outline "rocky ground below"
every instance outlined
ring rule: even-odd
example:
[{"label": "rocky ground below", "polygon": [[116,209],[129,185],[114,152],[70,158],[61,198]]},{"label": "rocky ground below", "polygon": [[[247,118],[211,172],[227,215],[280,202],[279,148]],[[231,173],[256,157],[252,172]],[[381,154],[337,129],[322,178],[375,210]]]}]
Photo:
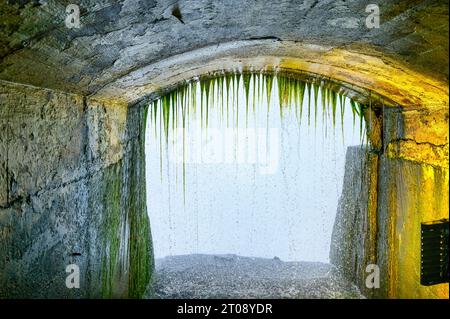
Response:
[{"label": "rocky ground below", "polygon": [[274,259],[244,257],[233,255],[183,255],[168,257],[156,260],[155,292],[157,298],[168,298],[172,299],[185,298],[273,298],[364,298],[355,286],[343,278],[335,268],[330,264],[315,262],[285,262],[275,257]]}]

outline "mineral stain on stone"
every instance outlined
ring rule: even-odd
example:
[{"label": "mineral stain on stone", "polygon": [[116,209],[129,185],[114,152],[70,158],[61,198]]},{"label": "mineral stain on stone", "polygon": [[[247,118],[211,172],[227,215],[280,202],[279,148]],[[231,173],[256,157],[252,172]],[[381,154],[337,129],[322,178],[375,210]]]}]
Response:
[{"label": "mineral stain on stone", "polygon": [[172,16],[173,16],[179,20],[180,22],[184,24],[185,22],[183,20],[182,16],[181,11],[178,5],[175,5],[172,10]]}]

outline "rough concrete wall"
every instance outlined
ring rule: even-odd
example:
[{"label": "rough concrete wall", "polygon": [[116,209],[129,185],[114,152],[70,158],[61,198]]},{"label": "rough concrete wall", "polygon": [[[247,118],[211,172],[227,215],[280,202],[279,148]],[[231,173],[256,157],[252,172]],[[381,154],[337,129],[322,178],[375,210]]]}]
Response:
[{"label": "rough concrete wall", "polygon": [[390,275],[381,279],[387,296],[397,298],[449,298],[449,284],[444,284],[429,286],[420,286],[420,226],[421,222],[433,221],[448,217],[448,169],[439,168],[424,164],[420,164],[401,159],[390,159],[383,156],[380,163],[379,210],[379,219],[384,228],[379,234],[378,243],[378,250],[380,266],[384,269],[383,273]]},{"label": "rough concrete wall", "polygon": [[[384,298],[448,298],[448,283],[426,287],[420,285],[420,223],[424,222],[448,218],[448,170],[401,159],[392,159],[382,156],[380,163],[378,193],[378,207],[376,221],[372,221],[370,211],[370,178],[375,172],[368,170],[369,166],[377,162],[377,158],[369,156],[366,151],[356,147],[347,150],[345,177],[332,237],[330,260],[350,280],[354,282],[367,297]],[[380,268],[380,289],[367,289],[365,285],[366,272],[365,267],[369,264],[377,264]],[[373,241],[370,234],[374,228],[378,236]]]},{"label": "rough concrete wall", "polygon": [[330,253],[330,262],[338,267],[345,277],[358,286],[363,294],[368,297],[374,297],[373,291],[366,289],[365,282],[366,273],[365,270],[367,265],[376,263],[376,242],[375,237],[377,224],[376,221],[376,206],[373,210],[371,198],[376,192],[376,183],[378,156],[369,152],[365,147],[357,146],[347,148],[346,157],[345,172],[341,197],[340,196],[335,222],[333,229]]},{"label": "rough concrete wall", "polygon": [[[404,111],[400,109],[385,109],[380,117],[372,122],[382,122],[381,148],[373,154],[350,148],[347,153],[345,177],[333,234],[330,258],[332,263],[338,266],[347,277],[357,283],[366,296],[382,298],[448,298],[448,284],[444,284],[427,287],[420,285],[420,223],[449,217],[448,188],[449,184],[448,165],[448,110],[442,110],[431,113],[424,111]],[[377,264],[380,268],[380,288],[371,290],[365,288],[365,266],[370,263]]]},{"label": "rough concrete wall", "polygon": [[422,108],[418,108],[410,110],[396,109],[385,109],[383,117],[384,126],[383,129],[383,151],[389,158],[400,158],[419,163],[423,163],[431,165],[435,167],[443,167],[448,169],[449,165],[448,159],[449,149],[449,109],[444,104],[432,111]]},{"label": "rough concrete wall", "polygon": [[[141,163],[143,148],[143,133],[139,131],[143,124],[144,109],[111,104],[106,105],[87,100],[80,96],[9,83],[1,82],[0,87],[0,149],[0,297],[93,297],[128,296],[137,297],[142,294],[150,277],[151,263],[150,237],[145,202],[144,170]],[[66,266],[74,262],[81,268],[81,289],[67,289],[65,285]],[[130,264],[130,255],[139,256]]]},{"label": "rough concrete wall", "polygon": [[385,296],[397,298],[449,298],[449,285],[445,284],[426,287],[420,285],[420,222],[427,222],[449,217],[449,209],[448,138],[448,109],[444,108],[433,112],[429,112],[425,110],[414,110],[406,111],[391,109],[385,110],[383,121],[383,135],[384,151],[380,158],[378,190],[378,218],[379,222],[378,243],[378,253],[379,265],[390,275],[384,278]]},{"label": "rough concrete wall", "polygon": [[[414,70],[423,71],[432,76],[448,82],[448,2],[444,0],[377,0],[381,14],[381,28],[369,30],[365,25],[366,5],[374,3],[368,0],[341,1],[333,0],[276,0],[242,1],[180,0],[175,2],[167,0],[105,0],[100,2],[89,0],[78,1],[82,15],[80,29],[68,29],[64,24],[66,3],[56,0],[42,1],[0,2],[3,21],[0,34],[0,79],[80,93],[96,93],[111,84],[111,95],[119,88],[127,88],[122,93],[136,88],[142,75],[128,83],[113,85],[115,81],[125,80],[129,74],[179,54],[206,47],[212,50],[219,44],[236,41],[258,42],[262,39],[270,39],[274,42],[269,47],[288,41],[314,46],[320,45],[327,46],[319,55],[332,54],[332,48],[347,48],[351,51],[369,53],[373,57],[364,63],[369,64],[382,55],[372,51],[372,47],[392,55],[401,61],[406,61]],[[338,64],[343,67],[354,62],[359,56],[349,56],[344,61],[334,60],[330,65]],[[251,49],[261,55],[280,55],[268,50]],[[151,79],[161,72],[161,68],[156,68],[147,76]],[[171,13],[177,5],[182,17],[177,17]],[[295,50],[288,50],[283,56],[295,56]],[[179,69],[175,69],[172,75],[179,73]],[[200,62],[205,63],[205,59],[200,56]]]}]

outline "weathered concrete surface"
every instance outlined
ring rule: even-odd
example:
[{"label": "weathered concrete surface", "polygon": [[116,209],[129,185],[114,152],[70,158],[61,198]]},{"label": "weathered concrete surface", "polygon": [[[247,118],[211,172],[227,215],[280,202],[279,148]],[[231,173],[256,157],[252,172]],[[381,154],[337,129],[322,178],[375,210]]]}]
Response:
[{"label": "weathered concrete surface", "polygon": [[[2,149],[0,161],[0,185],[4,188],[0,200],[0,297],[83,297],[138,296],[143,293],[149,280],[152,260],[149,228],[146,210],[143,164],[143,109],[138,107],[129,109],[119,105],[103,105],[76,95],[3,82],[0,85],[1,122],[0,138]],[[69,290],[65,287],[66,266],[72,263],[78,264],[81,272],[81,288]]]},{"label": "weathered concrete surface", "polygon": [[378,223],[380,227],[378,235],[378,262],[384,275],[382,279],[383,296],[394,298],[449,298],[449,284],[444,284],[429,286],[420,286],[420,279],[420,223],[448,218],[449,214],[448,199],[448,169],[439,168],[424,164],[420,164],[401,159],[392,159],[382,156],[380,163],[380,176],[378,188]]},{"label": "weathered concrete surface", "polygon": [[426,109],[410,110],[385,110],[384,119],[385,127],[383,131],[384,150],[389,158],[399,158],[420,163],[425,163],[436,167],[440,167],[448,169],[449,165],[448,159],[449,151],[448,139],[449,133],[449,108],[440,108],[432,111]]},{"label": "weathered concrete surface", "polygon": [[448,87],[445,82],[435,80],[420,73],[412,71],[398,61],[391,59],[379,52],[371,52],[371,48],[365,48],[366,53],[345,49],[286,41],[266,40],[254,40],[227,43],[201,49],[178,55],[134,71],[112,83],[105,86],[94,94],[98,98],[107,98],[114,97],[132,101],[139,97],[158,92],[167,87],[192,78],[201,74],[251,69],[274,70],[280,70],[294,72],[298,71],[312,73],[324,78],[331,78],[353,88],[359,88],[364,98],[360,101],[367,104],[369,100],[367,89],[378,95],[386,97],[396,105],[400,105],[409,109],[426,108],[431,110],[448,106]]},{"label": "weathered concrete surface", "polygon": [[[370,151],[350,147],[347,152],[345,177],[333,234],[330,259],[349,279],[355,281],[365,296],[383,298],[448,298],[448,284],[426,287],[420,285],[420,223],[449,217],[448,207],[448,109],[436,110],[432,112],[425,110],[415,110],[407,111],[397,108],[385,108],[378,117],[374,116],[371,121],[367,115],[366,119],[369,123],[381,123],[381,128],[373,131],[379,131],[381,142],[380,149],[372,146]],[[378,264],[381,272],[381,284],[379,289],[372,290],[365,287],[365,268],[369,263]]]},{"label": "weathered concrete surface", "polygon": [[333,229],[330,252],[330,262],[338,268],[348,280],[357,284],[362,293],[368,297],[375,297],[374,291],[367,289],[365,285],[366,269],[367,264],[377,264],[376,235],[377,228],[376,215],[376,197],[374,202],[371,196],[377,193],[377,169],[378,157],[370,153],[368,149],[358,146],[347,148],[346,156],[345,173],[342,192],[339,202],[335,222]]},{"label": "weathered concrete surface", "polygon": [[[443,0],[408,1],[378,1],[381,12],[381,28],[368,30],[364,25],[365,7],[372,1],[283,1],[231,1],[183,0],[177,1],[79,1],[82,16],[80,29],[67,29],[64,24],[66,2],[56,1],[0,1],[2,23],[0,27],[0,208],[0,296],[139,296],[149,280],[151,265],[148,222],[144,214],[142,147],[143,103],[131,108],[133,102],[183,80],[208,72],[242,68],[277,69],[315,73],[354,87],[360,94],[356,97],[368,101],[368,91],[377,93],[401,107],[377,112],[370,122],[374,153],[379,154],[377,174],[370,174],[368,220],[377,225],[366,236],[372,244],[375,231],[377,239],[377,260],[390,281],[377,296],[402,297],[442,296],[440,291],[418,289],[418,296],[413,291],[417,282],[417,254],[405,254],[404,250],[417,244],[415,228],[418,222],[449,214],[441,204],[448,202],[448,187],[435,193],[433,187],[422,188],[411,176],[430,181],[430,174],[443,179],[435,185],[448,185],[448,2]],[[82,290],[68,291],[64,288],[65,264],[76,261],[85,275]],[[436,216],[418,208],[417,198],[430,203],[437,201]],[[182,19],[171,14],[177,4]],[[371,245],[364,247],[372,257],[375,248]],[[401,178],[414,186],[405,189]],[[410,201],[402,209],[400,198]],[[5,81],[33,85],[37,87],[12,84]],[[417,167],[427,172],[420,176]],[[379,190],[373,193],[375,183]]]},{"label": "weathered concrete surface", "polygon": [[[437,220],[448,217],[448,169],[409,161],[401,158],[390,158],[385,155],[377,156],[358,146],[347,150],[344,182],[333,231],[330,255],[330,261],[350,280],[356,283],[365,296],[375,298],[449,298],[449,284],[443,284],[425,287],[420,285],[420,222]],[[365,282],[367,275],[365,267],[371,263],[380,266],[380,289],[367,289]],[[370,197],[376,195],[375,199]]]},{"label": "weathered concrete surface", "polygon": [[[419,80],[415,77],[408,89],[413,91],[423,86],[413,84],[420,80],[445,91],[448,74],[448,3],[443,0],[413,1],[377,1],[381,12],[381,25],[379,29],[368,29],[365,25],[366,7],[371,1],[320,1],[308,0],[286,1],[215,1],[181,0],[176,2],[160,0],[146,1],[129,0],[83,1],[79,2],[82,16],[80,29],[68,29],[65,25],[65,4],[55,0],[42,3],[35,1],[23,1],[23,7],[3,0],[0,7],[4,18],[1,43],[0,79],[84,94],[98,94],[105,97],[126,98],[129,102],[151,92],[165,83],[157,80],[158,74],[165,73],[167,78],[198,69],[197,74],[205,72],[207,64],[212,63],[208,71],[253,64],[239,61],[244,58],[269,57],[265,65],[279,66],[282,58],[296,58],[295,69],[307,69],[334,78],[354,64],[363,70],[353,73],[355,83],[362,86],[373,76],[380,76],[380,80],[374,82],[371,86],[399,87],[397,76],[407,82],[411,77],[410,72],[422,74]],[[173,70],[163,61],[177,56]],[[171,13],[176,6],[181,11],[181,20]],[[390,67],[394,72],[379,72]],[[146,88],[142,88],[141,80],[145,80]],[[203,52],[188,53],[203,48]],[[227,56],[222,62],[213,61]],[[289,61],[283,64],[293,66]]]}]

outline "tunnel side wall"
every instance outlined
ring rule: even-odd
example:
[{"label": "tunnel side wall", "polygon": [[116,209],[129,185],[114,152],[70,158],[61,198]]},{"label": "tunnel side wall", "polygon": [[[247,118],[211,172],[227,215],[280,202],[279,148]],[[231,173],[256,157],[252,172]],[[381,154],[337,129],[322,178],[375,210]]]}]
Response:
[{"label": "tunnel side wall", "polygon": [[345,172],[342,192],[339,202],[334,226],[332,236],[330,254],[330,260],[332,264],[336,265],[346,278],[357,285],[366,296],[372,296],[372,292],[365,289],[364,279],[365,267],[368,264],[375,263],[376,254],[373,253],[375,245],[374,239],[372,235],[376,230],[376,223],[371,216],[369,198],[374,190],[370,186],[371,175],[376,175],[378,156],[369,153],[367,147],[357,146],[347,148],[346,157]]},{"label": "tunnel side wall", "polygon": [[[347,152],[344,182],[333,233],[330,260],[351,280],[355,283],[367,297],[384,298],[449,298],[449,283],[425,287],[420,284],[420,223],[449,217],[448,198],[449,177],[448,172],[448,110],[443,109],[432,113],[424,111],[402,111],[398,109],[385,109],[382,118],[382,144],[376,152],[369,152],[359,147],[348,148]],[[368,289],[364,281],[369,273],[365,272],[367,264],[377,264],[380,268],[380,287],[376,289]]]},{"label": "tunnel side wall", "polygon": [[[138,106],[134,107],[90,100],[77,95],[4,82],[0,82],[0,149],[0,298],[19,298],[141,297],[151,277],[152,263],[151,242],[148,219],[146,211],[143,148],[145,108]],[[68,289],[65,283],[67,275],[66,266],[74,263],[80,268],[80,289]]]},{"label": "tunnel side wall", "polygon": [[381,294],[393,298],[449,298],[449,283],[430,286],[420,286],[421,223],[449,218],[449,202],[448,139],[449,117],[448,108],[443,107],[432,112],[423,109],[409,110],[401,110],[389,109],[384,112],[383,125],[383,138],[384,150],[380,157],[378,188],[378,210],[377,217],[379,228],[377,239],[378,262],[385,271],[385,291]]},{"label": "tunnel side wall", "polygon": [[449,284],[442,284],[431,286],[420,286],[420,262],[421,242],[420,227],[422,222],[433,221],[448,217],[448,170],[401,159],[383,157],[380,163],[380,175],[378,221],[380,228],[377,250],[379,264],[384,271],[385,277],[382,281],[385,287],[382,296],[397,298],[449,298]]}]

